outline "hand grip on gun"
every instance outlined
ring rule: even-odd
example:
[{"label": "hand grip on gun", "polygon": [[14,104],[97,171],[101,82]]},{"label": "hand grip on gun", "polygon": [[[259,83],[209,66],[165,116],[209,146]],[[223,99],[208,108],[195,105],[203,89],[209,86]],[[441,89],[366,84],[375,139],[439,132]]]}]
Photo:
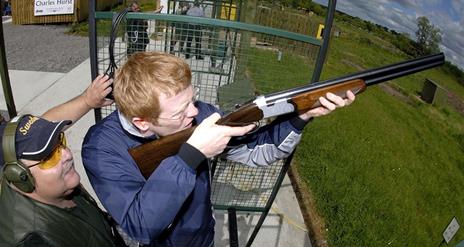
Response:
[{"label": "hand grip on gun", "polygon": [[214,157],[216,155],[223,152],[232,137],[237,136],[242,136],[252,130],[256,126],[252,124],[244,126],[232,127],[223,125],[219,125],[215,124],[221,117],[218,113],[214,113],[214,114],[205,119],[200,125],[198,125],[193,133],[187,141],[190,145],[196,148],[208,158]]}]

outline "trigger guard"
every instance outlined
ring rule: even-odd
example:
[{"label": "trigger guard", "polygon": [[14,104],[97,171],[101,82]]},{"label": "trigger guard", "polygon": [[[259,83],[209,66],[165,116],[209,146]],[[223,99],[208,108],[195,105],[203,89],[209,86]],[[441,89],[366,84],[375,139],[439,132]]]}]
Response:
[{"label": "trigger guard", "polygon": [[255,133],[261,126],[259,121],[256,121],[254,122],[255,126],[252,130],[245,134],[245,136],[251,134]]}]

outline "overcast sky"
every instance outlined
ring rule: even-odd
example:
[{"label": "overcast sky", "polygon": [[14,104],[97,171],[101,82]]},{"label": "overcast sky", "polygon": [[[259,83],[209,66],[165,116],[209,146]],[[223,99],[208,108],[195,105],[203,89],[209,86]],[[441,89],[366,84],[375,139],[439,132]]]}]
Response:
[{"label": "overcast sky", "polygon": [[[415,32],[417,29],[416,17],[426,16],[433,25],[441,30],[442,36],[441,49],[445,54],[447,60],[464,70],[464,0],[338,0],[336,9],[349,15],[356,16],[362,19],[370,21],[394,30],[401,33],[409,33],[411,38],[415,40]],[[312,0],[327,7],[327,0]]]}]

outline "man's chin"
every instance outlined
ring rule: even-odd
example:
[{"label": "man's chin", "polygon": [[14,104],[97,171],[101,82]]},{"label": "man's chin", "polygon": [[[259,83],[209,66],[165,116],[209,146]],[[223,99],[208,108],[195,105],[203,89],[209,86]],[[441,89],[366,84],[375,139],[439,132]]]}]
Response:
[{"label": "man's chin", "polygon": [[73,189],[79,185],[80,183],[80,176],[74,168],[74,167],[65,175],[66,179],[67,180],[68,180],[70,185],[69,187]]}]

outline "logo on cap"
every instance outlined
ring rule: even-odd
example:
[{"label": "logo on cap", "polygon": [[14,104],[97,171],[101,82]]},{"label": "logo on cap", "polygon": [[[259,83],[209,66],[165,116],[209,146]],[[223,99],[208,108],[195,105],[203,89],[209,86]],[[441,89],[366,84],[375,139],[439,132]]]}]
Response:
[{"label": "logo on cap", "polygon": [[29,118],[27,122],[26,121],[25,125],[20,127],[19,130],[22,135],[27,135],[28,132],[34,123],[35,122],[38,120],[39,120],[39,118],[35,116],[29,116]]}]

